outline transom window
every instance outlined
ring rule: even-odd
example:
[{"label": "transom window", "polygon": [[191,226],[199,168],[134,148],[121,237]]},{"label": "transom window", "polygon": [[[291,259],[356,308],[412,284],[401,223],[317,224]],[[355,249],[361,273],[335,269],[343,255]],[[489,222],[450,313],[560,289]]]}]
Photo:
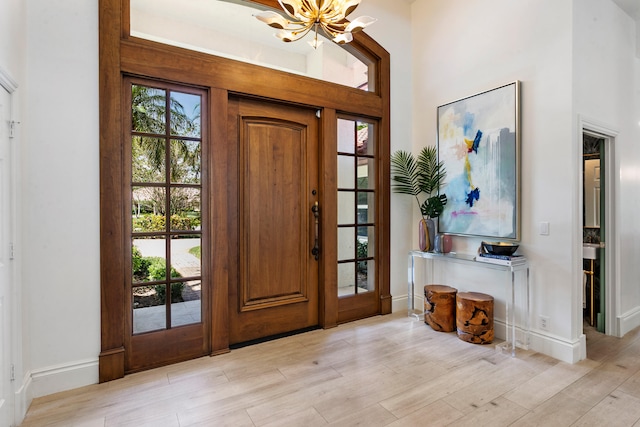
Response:
[{"label": "transom window", "polygon": [[265,9],[223,0],[200,1],[196,0],[130,0],[131,34],[136,37],[223,57],[302,75],[367,91],[375,86],[373,81],[375,74],[373,67],[374,62],[348,45],[339,46],[318,33],[323,43],[315,49],[307,41],[314,39],[313,31],[296,43],[285,43],[273,36],[276,30],[261,23],[253,16]]}]

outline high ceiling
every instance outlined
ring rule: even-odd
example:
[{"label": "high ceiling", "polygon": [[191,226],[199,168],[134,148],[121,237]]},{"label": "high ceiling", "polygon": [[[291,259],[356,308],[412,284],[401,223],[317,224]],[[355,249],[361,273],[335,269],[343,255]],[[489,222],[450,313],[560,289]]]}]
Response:
[{"label": "high ceiling", "polygon": [[633,18],[636,20],[640,20],[640,0],[613,0],[617,5]]},{"label": "high ceiling", "polygon": [[[617,5],[635,20],[640,20],[640,0],[613,0]],[[406,2],[411,4],[416,0],[403,0]]]}]

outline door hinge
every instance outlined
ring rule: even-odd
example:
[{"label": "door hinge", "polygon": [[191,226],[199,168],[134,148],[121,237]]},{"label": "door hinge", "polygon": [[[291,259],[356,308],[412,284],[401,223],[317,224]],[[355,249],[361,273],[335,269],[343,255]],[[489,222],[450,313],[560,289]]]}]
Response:
[{"label": "door hinge", "polygon": [[9,260],[14,260],[14,245],[11,241],[9,244]]},{"label": "door hinge", "polygon": [[9,122],[9,138],[14,138],[15,134],[15,130],[16,124],[20,124],[20,122],[17,122],[12,120],[12,121]]},{"label": "door hinge", "polygon": [[15,381],[15,368],[13,364],[11,364],[10,369],[10,381]]}]

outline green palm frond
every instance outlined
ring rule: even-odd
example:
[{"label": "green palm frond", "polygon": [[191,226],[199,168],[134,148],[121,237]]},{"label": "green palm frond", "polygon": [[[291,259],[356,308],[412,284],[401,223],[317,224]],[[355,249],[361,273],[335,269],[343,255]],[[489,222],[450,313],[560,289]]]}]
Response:
[{"label": "green palm frond", "polygon": [[446,176],[446,172],[443,163],[438,161],[436,148],[432,146],[427,146],[422,149],[417,160],[419,170],[421,171],[420,176],[420,188],[429,196],[438,191]]},{"label": "green palm frond", "polygon": [[[428,217],[436,217],[441,214],[447,201],[446,194],[436,195],[444,181],[446,174],[444,163],[438,162],[436,147],[428,146],[422,149],[417,159],[410,152],[399,150],[391,154],[391,178],[394,182],[392,188],[393,192],[414,196],[422,215]],[[418,195],[426,193],[425,201],[421,203]]]},{"label": "green palm frond", "polygon": [[422,191],[420,184],[420,178],[418,164],[410,152],[399,150],[392,154],[390,159],[391,163],[391,179],[396,182],[392,187],[393,191],[398,193],[418,196]]}]

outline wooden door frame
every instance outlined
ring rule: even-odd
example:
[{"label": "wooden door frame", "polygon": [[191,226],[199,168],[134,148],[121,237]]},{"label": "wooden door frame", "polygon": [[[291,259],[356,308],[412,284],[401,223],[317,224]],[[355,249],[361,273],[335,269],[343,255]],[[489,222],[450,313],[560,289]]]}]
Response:
[{"label": "wooden door frame", "polygon": [[[389,167],[390,113],[390,58],[388,52],[363,32],[358,32],[349,46],[374,61],[377,76],[374,90],[369,92],[201,53],[130,37],[129,0],[99,0],[100,191],[101,333],[101,352],[99,358],[99,381],[103,382],[123,377],[125,373],[125,285],[126,259],[123,195],[125,176],[121,139],[123,122],[123,74],[207,87],[210,95],[210,140],[213,144],[208,161],[211,181],[227,182],[229,169],[227,161],[237,147],[228,147],[226,124],[227,101],[230,93],[253,96],[321,109],[323,113],[320,138],[325,142],[321,146],[322,171],[320,193],[326,206],[337,203],[336,170],[336,120],[338,112],[374,118],[379,121],[378,178],[377,186],[380,190],[376,205],[381,219],[377,237],[377,274],[380,291],[379,314],[391,313],[389,262],[389,213],[390,191]],[[210,266],[212,288],[211,319],[211,355],[229,351],[228,299],[228,282],[236,265],[234,243],[227,238],[227,229],[237,226],[237,221],[228,214],[234,207],[236,193],[231,184],[217,190],[211,183],[210,222],[225,226],[211,230],[210,242],[216,249],[216,257],[206,260]],[[320,266],[320,326],[327,328],[339,323],[337,289],[335,225],[328,221],[323,224],[322,238],[325,248]],[[278,8],[277,0],[253,0],[258,4]]]}]

